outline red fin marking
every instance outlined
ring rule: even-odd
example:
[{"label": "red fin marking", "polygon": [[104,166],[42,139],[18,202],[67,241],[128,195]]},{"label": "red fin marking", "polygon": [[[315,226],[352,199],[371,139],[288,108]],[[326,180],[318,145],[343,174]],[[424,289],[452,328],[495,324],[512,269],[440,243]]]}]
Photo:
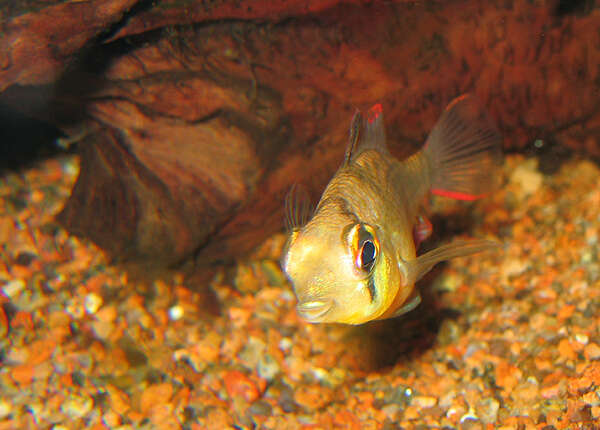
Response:
[{"label": "red fin marking", "polygon": [[447,190],[441,189],[431,189],[431,193],[435,194],[440,196],[447,197],[459,200],[469,201],[473,201],[487,196],[489,194],[484,194],[476,195],[465,193]]},{"label": "red fin marking", "polygon": [[368,123],[372,124],[382,113],[383,112],[382,105],[378,103],[371,107],[367,113],[367,117]]},{"label": "red fin marking", "polygon": [[455,98],[449,103],[445,109],[445,111],[448,111],[452,109],[452,108],[463,100],[471,96],[467,93],[465,93]]}]

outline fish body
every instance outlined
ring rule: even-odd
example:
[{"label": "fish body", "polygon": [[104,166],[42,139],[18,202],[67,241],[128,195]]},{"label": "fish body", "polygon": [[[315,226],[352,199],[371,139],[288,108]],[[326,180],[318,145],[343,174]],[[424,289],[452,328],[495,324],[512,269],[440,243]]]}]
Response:
[{"label": "fish body", "polygon": [[298,301],[298,312],[310,322],[337,322],[351,324],[361,324],[372,320],[393,317],[409,311],[418,305],[420,297],[414,283],[440,261],[481,251],[494,247],[496,243],[485,240],[456,241],[417,256],[417,244],[431,232],[430,225],[420,214],[422,203],[428,192],[466,200],[480,198],[492,189],[496,176],[494,172],[501,158],[501,137],[494,125],[472,97],[462,95],[448,106],[420,151],[401,161],[392,156],[387,148],[381,105],[375,105],[365,116],[356,113],[350,128],[350,138],[344,161],[325,189],[312,218],[303,225],[294,225],[282,260],[282,266],[293,285]]}]

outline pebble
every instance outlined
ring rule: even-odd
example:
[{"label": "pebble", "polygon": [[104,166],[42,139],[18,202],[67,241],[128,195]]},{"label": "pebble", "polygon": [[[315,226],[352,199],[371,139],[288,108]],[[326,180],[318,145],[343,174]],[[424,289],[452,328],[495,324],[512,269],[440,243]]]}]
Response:
[{"label": "pebble", "polygon": [[[183,277],[148,285],[131,280],[121,269],[108,263],[102,253],[84,240],[74,240],[58,226],[42,230],[34,207],[12,217],[27,219],[38,243],[35,260],[14,247],[20,266],[6,268],[0,263],[0,346],[5,350],[0,382],[0,428],[72,428],[86,424],[92,429],[175,428],[294,428],[303,422],[315,428],[445,428],[462,429],[575,428],[600,417],[600,360],[597,275],[596,253],[600,171],[583,183],[580,175],[565,174],[543,177],[529,197],[508,208],[508,193],[501,191],[477,203],[476,222],[464,234],[478,236],[501,234],[507,252],[448,262],[436,269],[425,305],[397,320],[377,321],[357,328],[325,324],[310,325],[300,320],[293,308],[296,298],[276,263],[277,256],[265,255],[240,265],[235,288],[224,275],[212,283],[221,312],[205,317],[199,304],[203,296],[182,287]],[[520,198],[526,195],[515,176],[509,192]],[[521,158],[510,155],[508,163],[524,164]],[[539,175],[533,163],[526,174]],[[564,171],[578,171],[576,162]],[[10,233],[26,234],[10,226]]]},{"label": "pebble", "polygon": [[327,382],[329,379],[329,374],[326,369],[316,367],[311,369],[312,374],[315,378],[316,379],[321,382]]},{"label": "pebble", "polygon": [[543,183],[543,176],[537,169],[537,159],[532,158],[517,166],[510,175],[510,182],[516,184],[522,197],[531,195],[537,192]]},{"label": "pebble", "polygon": [[293,343],[291,339],[287,337],[285,337],[281,339],[279,343],[279,348],[284,352],[289,350],[293,345]]},{"label": "pebble", "polygon": [[296,403],[304,408],[308,411],[316,411],[330,402],[333,397],[333,391],[327,387],[315,384],[308,385],[304,385],[297,387],[294,393],[294,399]]},{"label": "pebble", "polygon": [[0,419],[3,419],[10,415],[12,411],[12,404],[5,399],[4,398],[0,400]]},{"label": "pebble", "polygon": [[4,308],[0,306],[0,339],[5,337],[8,334],[9,330],[9,325],[8,318],[5,311],[4,312]]},{"label": "pebble", "polygon": [[258,366],[259,360],[263,357],[266,346],[265,342],[260,339],[256,337],[251,336],[248,340],[246,346],[239,355],[240,358],[245,364],[248,368],[255,368]]},{"label": "pebble", "polygon": [[118,313],[116,307],[113,305],[107,305],[98,310],[95,314],[95,318],[100,321],[107,323],[112,323],[116,318]]},{"label": "pebble", "polygon": [[584,356],[589,360],[599,360],[600,358],[600,347],[598,344],[594,343],[590,343],[585,346],[584,351]]},{"label": "pebble", "polygon": [[589,337],[586,334],[578,333],[576,334],[575,335],[575,340],[579,343],[583,345],[587,345],[589,341]]},{"label": "pebble", "polygon": [[12,299],[14,299],[24,289],[26,285],[24,280],[20,279],[15,279],[3,285],[2,290],[5,295]]},{"label": "pebble", "polygon": [[564,338],[559,341],[558,347],[558,351],[561,357],[568,360],[575,360],[577,356],[577,355],[571,344],[571,343],[568,339]]},{"label": "pebble", "polygon": [[483,426],[479,418],[472,414],[469,413],[462,416],[460,420],[460,430],[476,430],[483,429]]},{"label": "pebble", "polygon": [[600,390],[596,390],[594,391],[590,391],[584,394],[582,397],[583,402],[587,405],[594,406],[600,406]]},{"label": "pebble", "polygon": [[100,321],[94,321],[91,325],[93,331],[96,336],[100,339],[108,339],[113,331],[115,325],[110,322]]},{"label": "pebble", "polygon": [[292,388],[281,379],[277,379],[268,386],[266,395],[268,398],[272,398],[276,399],[278,404],[284,412],[291,412],[296,410],[297,406],[294,401],[294,393]]},{"label": "pebble", "polygon": [[102,417],[102,423],[109,428],[114,428],[118,427],[121,423],[121,419],[119,415],[115,412],[111,410],[108,410]]},{"label": "pebble", "polygon": [[254,268],[251,266],[240,264],[237,267],[237,271],[233,283],[236,289],[241,292],[246,294],[250,293],[254,293],[259,290],[261,285],[259,280],[254,271]]},{"label": "pebble", "polygon": [[91,411],[93,407],[93,400],[89,397],[72,396],[65,400],[61,406],[61,410],[72,419],[75,419],[83,417]]},{"label": "pebble", "polygon": [[266,354],[260,358],[258,363],[257,370],[260,377],[268,381],[273,380],[280,371],[280,367],[278,362],[270,354]]},{"label": "pebble", "polygon": [[438,400],[436,397],[426,396],[414,396],[413,398],[412,396],[411,404],[420,408],[428,408],[432,407],[436,405]]},{"label": "pebble", "polygon": [[102,297],[95,293],[91,293],[85,296],[84,303],[84,308],[88,314],[95,314],[102,305],[103,301]]},{"label": "pebble", "polygon": [[558,383],[559,384],[550,385],[552,386],[543,387],[540,391],[541,396],[546,399],[555,398],[560,396],[562,389],[562,384]]},{"label": "pebble", "polygon": [[462,333],[459,325],[453,320],[448,318],[443,320],[440,327],[437,337],[438,343],[443,346],[450,345],[454,344],[460,337]]},{"label": "pebble", "polygon": [[82,318],[85,314],[85,309],[82,302],[81,303],[81,298],[74,298],[68,302],[65,310],[74,320],[78,320]]},{"label": "pebble", "polygon": [[384,412],[388,419],[392,420],[396,420],[398,415],[401,410],[400,406],[396,404],[390,404],[386,405],[381,408],[382,412]]},{"label": "pebble", "polygon": [[225,384],[225,388],[227,393],[230,398],[241,397],[248,402],[253,402],[258,398],[259,392],[256,384],[247,377],[244,373],[237,371],[229,371],[224,375],[223,380]]},{"label": "pebble", "polygon": [[526,271],[530,264],[525,260],[523,260],[512,258],[504,261],[501,268],[501,271],[506,278],[514,277],[520,275]]},{"label": "pebble", "polygon": [[169,308],[168,313],[169,319],[172,321],[177,321],[181,319],[183,317],[184,313],[184,309],[181,305],[176,305]]},{"label": "pebble", "polygon": [[169,383],[163,383],[161,384],[151,385],[144,390],[141,396],[140,401],[140,411],[144,414],[148,414],[151,409],[158,405],[163,405],[169,402],[173,393],[173,386]]},{"label": "pebble", "polygon": [[496,399],[492,398],[487,398],[478,402],[477,407],[477,414],[481,419],[483,423],[488,424],[492,424],[496,422],[498,418],[498,413],[500,405]]},{"label": "pebble", "polygon": [[265,401],[260,400],[255,402],[249,407],[248,411],[253,415],[271,416],[272,412],[272,408],[270,404],[269,403]]}]

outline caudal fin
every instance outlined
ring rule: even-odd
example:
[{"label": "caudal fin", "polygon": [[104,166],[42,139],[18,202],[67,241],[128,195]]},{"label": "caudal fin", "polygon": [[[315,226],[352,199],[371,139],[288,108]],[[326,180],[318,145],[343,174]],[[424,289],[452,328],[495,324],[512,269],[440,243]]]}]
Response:
[{"label": "caudal fin", "polygon": [[462,200],[474,200],[484,196],[493,190],[499,178],[498,168],[502,159],[502,153],[501,148],[502,138],[498,130],[485,111],[473,97],[468,95],[464,95],[457,98],[449,104],[428,137],[424,149],[425,154],[430,163],[432,175],[431,180],[431,191],[435,194]]}]

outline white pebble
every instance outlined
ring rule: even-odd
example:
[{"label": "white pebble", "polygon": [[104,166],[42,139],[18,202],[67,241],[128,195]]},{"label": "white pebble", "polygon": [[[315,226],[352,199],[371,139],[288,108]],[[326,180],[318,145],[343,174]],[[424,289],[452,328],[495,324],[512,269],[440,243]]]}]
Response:
[{"label": "white pebble", "polygon": [[8,402],[4,399],[0,400],[0,419],[3,419],[9,415],[12,411],[12,407],[10,402]]},{"label": "white pebble", "polygon": [[176,305],[171,307],[168,311],[169,318],[173,321],[176,321],[182,318],[184,314],[184,310],[182,306],[178,305]]},{"label": "white pebble", "polygon": [[77,162],[74,158],[70,158],[72,159],[68,159],[63,162],[62,167],[63,172],[67,175],[72,176],[76,176],[79,172],[79,166]]},{"label": "white pebble", "polygon": [[468,420],[471,421],[479,421],[479,418],[471,411],[470,411],[466,413],[460,418],[460,422],[461,424]]},{"label": "white pebble", "polygon": [[84,302],[84,306],[87,313],[91,314],[95,314],[102,305],[103,303],[103,298],[98,295],[94,293],[90,293],[85,297]]},{"label": "white pebble", "polygon": [[287,351],[291,348],[293,344],[291,339],[287,337],[285,337],[281,339],[279,343],[279,347],[283,352]]},{"label": "white pebble", "polygon": [[587,345],[589,341],[589,337],[586,334],[578,333],[576,334],[575,335],[575,340],[579,343],[585,345]]},{"label": "white pebble", "polygon": [[13,298],[17,295],[24,289],[25,285],[25,284],[24,280],[20,279],[16,279],[9,282],[2,287],[2,289],[5,295],[11,298]]},{"label": "white pebble", "polygon": [[325,369],[316,367],[312,369],[313,376],[318,380],[321,381],[325,381],[328,379],[329,375],[327,371]]},{"label": "white pebble", "polygon": [[543,182],[543,176],[537,169],[537,160],[531,159],[526,161],[515,169],[510,176],[510,182],[517,184],[520,188],[521,193],[525,196],[535,193],[541,186]]}]

